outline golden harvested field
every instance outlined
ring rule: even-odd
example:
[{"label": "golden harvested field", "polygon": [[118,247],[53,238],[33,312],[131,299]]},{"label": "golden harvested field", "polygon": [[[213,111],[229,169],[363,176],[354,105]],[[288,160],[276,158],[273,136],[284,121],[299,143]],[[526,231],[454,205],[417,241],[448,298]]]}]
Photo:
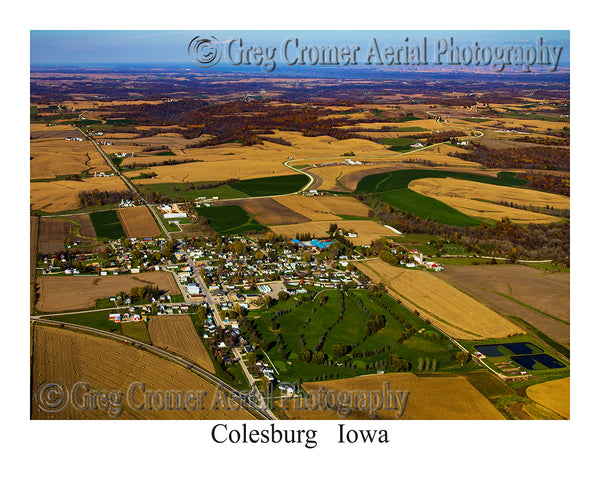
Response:
[{"label": "golden harvested field", "polygon": [[[249,420],[255,418],[244,410],[215,410],[211,408],[215,401],[217,390],[215,386],[184,368],[159,356],[107,338],[93,336],[68,330],[36,325],[33,330],[31,419],[111,419],[107,412],[100,409],[76,409],[70,401],[60,412],[49,413],[42,410],[36,393],[38,386],[45,382],[62,383],[70,392],[77,381],[89,385],[90,390],[116,391],[113,404],[117,406],[113,414],[116,419],[166,419]],[[128,391],[133,384],[143,385],[147,393],[154,391],[197,392],[198,397],[203,399],[202,405],[187,404],[187,408],[180,410],[169,408],[160,409],[160,403],[153,404],[138,390],[133,390],[133,397]],[[123,408],[119,415],[118,404]],[[81,394],[81,402],[86,400]]]},{"label": "golden harvested field", "polygon": [[547,223],[560,220],[558,218],[548,215],[486,203],[503,201],[525,206],[544,207],[548,206],[559,209],[570,209],[570,199],[565,196],[532,190],[501,186],[450,178],[425,178],[412,181],[409,185],[409,188],[419,193],[439,200],[468,215],[499,220],[504,216],[508,216],[515,222]]},{"label": "golden harvested field", "polygon": [[[304,137],[300,132],[275,132],[272,137],[280,137],[292,143],[292,147],[266,141],[262,145],[242,146],[238,144],[227,144],[211,147],[185,149],[185,155],[178,154],[164,158],[171,160],[190,158],[202,160],[202,162],[189,163],[177,165],[152,167],[152,171],[157,173],[157,177],[142,180],[138,183],[174,183],[204,181],[219,181],[233,178],[244,179],[292,174],[291,170],[282,164],[291,157],[295,159],[332,157],[338,159],[345,153],[352,151],[357,155],[375,155],[385,151],[385,147],[367,140],[358,139],[338,140],[330,136]],[[127,165],[138,160],[134,157],[125,159],[123,164]],[[137,176],[140,172],[130,172],[129,176]]]},{"label": "golden harvested field", "polygon": [[146,206],[122,208],[117,210],[119,217],[128,237],[133,238],[144,238],[155,237],[161,235],[161,231],[157,225],[155,219]]},{"label": "golden harvested field", "polygon": [[548,129],[555,130],[560,130],[564,127],[570,128],[570,122],[555,121],[533,120],[525,118],[523,119],[517,119],[500,117],[492,119],[495,121],[491,126],[489,123],[485,126],[497,130],[518,130],[523,128],[536,130],[542,133]]},{"label": "golden harvested field", "polygon": [[[140,137],[135,134],[107,134],[106,137],[111,139],[114,147],[123,149],[124,146],[127,150],[133,146],[139,146],[143,148],[152,147],[166,146],[174,151],[179,150],[179,155],[185,155],[185,152],[181,153],[181,149],[185,150],[186,146],[198,141],[205,140],[211,137],[210,135],[203,135],[197,138],[191,139],[187,139],[178,133],[170,132],[166,132],[147,137]],[[163,161],[168,158],[159,156],[155,157],[157,161]],[[146,152],[149,158],[153,157],[152,152]]]},{"label": "golden harvested field", "polygon": [[370,208],[355,198],[348,196],[340,196],[327,195],[321,196],[313,197],[317,204],[321,205],[335,215],[346,215],[367,217],[371,211]]},{"label": "golden harvested field", "polygon": [[279,196],[275,198],[276,201],[285,207],[307,218],[312,221],[334,221],[341,220],[341,218],[333,214],[330,209],[318,202],[315,197],[300,195],[287,195],[285,196]]},{"label": "golden harvested field", "polygon": [[133,287],[138,287],[150,284],[157,285],[164,294],[176,295],[181,293],[171,273],[162,271],[154,271],[137,274],[133,274],[98,276],[45,276],[37,279],[39,298],[36,308],[44,312],[57,312],[70,310],[87,309],[94,307],[97,299],[107,298],[122,290],[127,292]]},{"label": "golden harvested field", "polygon": [[273,232],[290,238],[294,238],[296,233],[309,233],[314,236],[319,237],[328,236],[327,232],[331,223],[335,223],[341,228],[357,233],[357,237],[346,237],[355,245],[370,245],[371,242],[385,236],[395,236],[396,234],[390,230],[374,221],[368,220],[334,220],[328,221],[315,221],[290,225],[274,225],[269,227]]},{"label": "golden harvested field", "polygon": [[[368,375],[356,378],[319,382],[303,383],[303,389],[317,393],[323,388],[328,392],[355,392],[360,391],[373,392],[382,391],[385,383],[389,383],[389,390],[400,392],[409,392],[404,412],[400,418],[410,420],[457,420],[461,419],[484,420],[500,420],[504,418],[483,395],[479,392],[463,377],[419,377],[411,373],[391,373],[380,375]],[[343,420],[336,410],[329,408],[323,410],[319,408],[313,411],[293,409],[294,403],[289,399],[286,413],[291,419],[312,420]],[[398,411],[380,409],[377,415],[377,419],[392,420],[397,419]],[[355,411],[347,418],[361,420],[369,418],[369,412]]]},{"label": "golden harvested field", "polygon": [[317,221],[324,220],[335,220],[340,218],[336,215],[369,216],[370,208],[351,196],[335,196],[331,195],[315,196],[290,195],[275,198],[279,203],[311,220]]},{"label": "golden harvested field", "polygon": [[399,298],[405,303],[409,303],[420,312],[421,316],[431,321],[434,325],[455,338],[470,340],[488,338],[502,338],[512,334],[520,334],[526,332],[508,320],[459,290],[432,274],[425,271],[395,267],[379,259],[370,261],[354,263],[358,268],[376,282],[382,282]]},{"label": "golden harvested field", "polygon": [[55,213],[68,210],[75,210],[80,208],[79,192],[84,191],[91,191],[95,189],[102,191],[125,191],[129,189],[117,175],[110,177],[94,177],[86,178],[81,181],[74,181],[66,180],[47,182],[34,182],[30,183],[30,197],[31,209],[36,210],[42,210],[49,213]]},{"label": "golden harvested field", "polygon": [[[68,141],[63,138],[57,139],[50,139],[42,138],[30,141],[30,179],[36,179],[53,178],[58,175],[77,174],[87,171],[91,173],[95,171],[107,171],[109,167],[96,149],[87,141]],[[77,133],[81,138],[82,134]]]},{"label": "golden harvested field", "polygon": [[[402,128],[417,127],[424,128],[429,131],[435,131],[449,129],[447,125],[437,123],[435,119],[422,119],[418,120],[413,120],[405,122],[391,123],[382,122],[364,123],[358,123],[354,125],[342,126],[342,129],[346,128],[359,129],[364,128],[367,130],[371,129],[394,128],[404,129]],[[428,133],[426,132],[389,132],[395,135],[397,134],[402,136],[404,133],[407,135],[417,135],[420,133]]]},{"label": "golden harvested field", "polygon": [[570,419],[570,377],[550,381],[533,385],[527,388],[526,393],[530,399],[556,413],[565,419]]},{"label": "golden harvested field", "polygon": [[[354,191],[359,181],[366,176],[394,170],[415,168],[419,169],[440,167],[446,169],[454,169],[462,171],[474,171],[482,175],[482,165],[462,160],[447,155],[446,145],[440,145],[429,149],[408,153],[401,153],[391,152],[386,155],[364,159],[369,164],[361,165],[350,165],[339,163],[308,168],[308,173],[317,176],[319,180],[315,187],[320,190],[339,191]],[[432,162],[434,166],[428,165],[424,166],[424,162]]]},{"label": "golden harvested field", "polygon": [[[504,314],[519,316],[554,338],[559,337],[561,343],[568,342],[569,326],[548,316],[557,317],[568,324],[570,320],[570,274],[562,272],[550,272],[523,265],[474,265],[470,266],[449,265],[438,275],[445,280]],[[533,308],[528,308],[505,297],[508,296]],[[538,312],[544,312],[549,315],[543,315]]]},{"label": "golden harvested field", "polygon": [[177,316],[169,315],[163,316],[153,316],[149,317],[148,326],[148,330],[153,345],[180,355],[187,360],[191,361],[208,371],[215,373],[214,367],[210,357],[206,349],[199,338],[191,320],[190,316],[186,315]]}]

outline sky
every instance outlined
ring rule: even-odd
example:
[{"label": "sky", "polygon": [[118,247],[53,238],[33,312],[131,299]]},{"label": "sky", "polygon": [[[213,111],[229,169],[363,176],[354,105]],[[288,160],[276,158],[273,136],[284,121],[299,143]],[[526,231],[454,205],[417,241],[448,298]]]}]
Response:
[{"label": "sky", "polygon": [[364,30],[354,31],[332,30],[269,30],[265,31],[205,30],[201,31],[183,30],[179,31],[115,30],[31,30],[30,35],[30,54],[31,64],[78,64],[101,63],[107,64],[130,63],[191,63],[187,48],[193,37],[206,38],[212,36],[223,44],[234,38],[242,38],[245,45],[275,46],[279,48],[283,40],[289,37],[297,37],[302,45],[359,45],[366,50],[374,37],[380,45],[402,44],[405,38],[409,38],[409,44],[416,44],[426,37],[430,43],[440,38],[449,40],[451,36],[458,45],[473,45],[475,41],[487,46],[534,45],[538,38],[542,37],[545,44],[563,46],[559,65],[568,65],[570,56],[570,35],[568,30],[491,30],[479,31],[457,30],[434,30],[430,31],[404,30],[395,31],[383,30]]}]

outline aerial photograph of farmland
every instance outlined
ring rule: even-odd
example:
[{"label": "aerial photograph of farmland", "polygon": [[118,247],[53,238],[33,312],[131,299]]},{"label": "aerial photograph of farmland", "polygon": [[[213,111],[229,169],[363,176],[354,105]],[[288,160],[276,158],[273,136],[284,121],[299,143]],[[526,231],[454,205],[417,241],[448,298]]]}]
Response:
[{"label": "aerial photograph of farmland", "polygon": [[[155,33],[177,52],[172,62],[134,62],[113,49],[97,61],[59,55],[65,45],[92,45],[96,37],[85,31],[31,31],[29,139],[30,253],[30,419],[35,420],[129,419],[284,420],[424,420],[570,420],[570,76],[568,31],[460,31],[452,41],[460,45],[453,63],[450,36],[442,32],[336,32],[332,32],[235,31]],[[110,30],[103,38],[135,48],[136,33]]]}]

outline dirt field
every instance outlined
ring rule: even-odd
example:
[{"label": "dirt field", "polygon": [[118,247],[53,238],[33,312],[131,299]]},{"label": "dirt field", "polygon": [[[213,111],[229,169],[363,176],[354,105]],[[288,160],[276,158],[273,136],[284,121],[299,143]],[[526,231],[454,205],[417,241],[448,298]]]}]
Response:
[{"label": "dirt field", "polygon": [[527,388],[526,392],[529,398],[559,415],[563,418],[570,419],[570,377],[561,379],[542,383],[531,386]]},{"label": "dirt field", "polygon": [[294,211],[278,202],[272,198],[258,198],[256,199],[241,199],[230,201],[219,202],[218,205],[228,205],[235,204],[240,206],[249,213],[253,215],[257,215],[255,218],[259,223],[268,225],[273,224],[278,225],[308,222],[310,219]]},{"label": "dirt field", "polygon": [[455,338],[461,339],[502,338],[512,334],[525,333],[522,329],[464,293],[432,274],[424,271],[395,267],[377,258],[377,260],[354,263],[361,271],[377,282],[382,282],[387,285],[391,292],[412,310],[413,306],[420,312],[421,317],[430,320],[434,325]]},{"label": "dirt field", "polygon": [[30,183],[30,202],[32,210],[42,210],[49,213],[55,213],[68,210],[75,210],[80,208],[79,192],[84,191],[91,191],[95,189],[102,191],[125,191],[129,189],[118,176],[111,177],[96,177],[86,178],[81,181],[72,181],[66,180],[47,182],[34,182]]},{"label": "dirt field", "polygon": [[156,271],[137,274],[94,276],[45,276],[37,279],[39,298],[36,308],[44,312],[57,312],[71,310],[86,309],[94,307],[97,299],[107,298],[122,290],[128,291],[135,286],[142,286],[146,284],[156,284],[160,290],[166,294],[174,295],[181,294],[173,277],[169,272]]},{"label": "dirt field", "polygon": [[[404,412],[400,419],[440,420],[451,419],[494,420],[504,418],[481,393],[476,390],[464,377],[418,377],[411,373],[392,373],[381,375],[370,375],[349,379],[307,383],[303,384],[304,389],[318,393],[322,387],[327,391],[346,392],[366,391],[371,392],[382,391],[385,383],[389,382],[389,390],[400,392],[409,392]],[[293,409],[294,404],[290,400],[286,412],[289,418],[307,420],[344,420],[335,409],[328,408],[324,410],[318,408],[314,411]],[[397,419],[398,411],[380,409],[376,418],[388,420]],[[347,419],[365,420],[369,418],[369,412],[355,411]]]},{"label": "dirt field", "polygon": [[153,344],[163,349],[168,350],[180,355],[184,358],[197,364],[206,370],[215,373],[214,366],[208,353],[195,330],[192,322],[189,316],[185,315],[179,316],[167,315],[169,316],[159,316],[149,317],[148,326],[148,330]]},{"label": "dirt field", "polygon": [[[216,387],[186,369],[156,355],[113,340],[45,326],[33,326],[32,385],[31,419],[111,419],[107,412],[100,409],[76,409],[69,401],[63,410],[55,413],[44,412],[40,407],[38,386],[45,382],[62,383],[70,392],[77,381],[89,385],[90,390],[117,391],[121,396],[115,396],[113,404],[122,406],[122,413],[118,415],[118,406],[113,413],[117,419],[199,419],[222,420],[230,419],[249,420],[254,418],[244,410],[215,410],[211,408],[215,401]],[[130,387],[135,384],[144,386],[147,393],[155,391],[196,392],[206,392],[202,406],[189,403],[186,409],[179,410],[164,407],[160,411],[160,403],[152,404],[139,389],[129,393]],[[85,398],[82,393],[80,398],[83,402]]]},{"label": "dirt field", "polygon": [[[549,272],[522,265],[476,265],[472,266],[446,265],[444,271],[437,274],[444,280],[470,295],[504,315],[514,315],[526,321],[560,343],[568,345],[570,341],[570,279],[569,273]],[[559,317],[562,322],[549,316]],[[501,295],[511,296],[513,300]]]},{"label": "dirt field", "polygon": [[128,237],[133,238],[147,238],[159,236],[161,235],[161,231],[157,225],[153,216],[146,206],[140,206],[138,207],[121,208],[117,210],[117,212]]},{"label": "dirt field", "polygon": [[437,199],[466,214],[471,216],[488,218],[498,220],[505,216],[510,217],[514,222],[543,223],[558,221],[558,218],[548,215],[505,207],[488,203],[502,201],[511,202],[517,205],[540,207],[550,206],[559,209],[570,209],[570,198],[549,193],[517,188],[486,184],[450,178],[426,178],[413,181],[409,184],[409,188],[421,194]]},{"label": "dirt field", "polygon": [[355,245],[370,245],[372,241],[385,236],[392,236],[396,235],[390,230],[374,221],[368,220],[336,220],[335,219],[324,221],[316,221],[291,225],[277,225],[268,227],[275,233],[283,235],[293,239],[297,233],[309,233],[314,236],[321,237],[326,236],[331,223],[335,223],[341,228],[357,233],[357,237],[346,237]]},{"label": "dirt field", "polygon": [[33,306],[35,305],[36,295],[35,283],[36,271],[36,263],[38,248],[39,222],[39,217],[31,216],[30,219],[30,311],[33,311]]},{"label": "dirt field", "polygon": [[68,240],[75,241],[92,241],[96,238],[94,230],[88,215],[86,214],[82,214],[59,218],[40,217],[38,252],[42,254],[46,254],[58,252],[64,250],[64,242]]}]

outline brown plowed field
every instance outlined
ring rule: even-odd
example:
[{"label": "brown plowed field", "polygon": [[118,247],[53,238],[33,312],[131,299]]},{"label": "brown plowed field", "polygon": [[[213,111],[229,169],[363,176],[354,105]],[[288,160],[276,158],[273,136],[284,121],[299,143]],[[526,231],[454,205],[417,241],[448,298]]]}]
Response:
[{"label": "brown plowed field", "polygon": [[36,306],[38,310],[45,312],[55,312],[94,308],[96,300],[109,297],[122,290],[128,292],[131,288],[151,284],[157,285],[164,294],[176,295],[181,293],[171,273],[160,271],[154,271],[135,274],[96,276],[44,276],[37,279],[39,298]]},{"label": "brown plowed field", "polygon": [[[113,403],[123,408],[119,416],[117,407],[114,412],[117,419],[167,419],[252,420],[252,416],[245,410],[216,410],[211,408],[215,401],[217,390],[215,386],[184,368],[159,356],[110,339],[89,335],[68,330],[42,326],[34,326],[33,331],[31,419],[111,419],[107,411],[98,408],[78,409],[69,401],[60,412],[48,413],[40,408],[38,387],[45,382],[62,383],[69,393],[77,381],[89,385],[90,390],[116,392]],[[140,390],[134,390],[133,399],[128,390],[134,384],[143,385],[146,393],[157,391],[166,392],[197,392],[198,397],[203,398],[202,406],[188,402],[184,409],[160,408],[160,403],[153,404]],[[85,398],[82,394],[79,398],[84,404]],[[199,396],[205,391],[204,397]]]},{"label": "brown plowed field", "polygon": [[249,213],[253,215],[257,215],[255,218],[258,222],[266,225],[273,224],[290,224],[306,222],[310,221],[310,219],[294,211],[278,202],[272,198],[259,198],[257,199],[240,199],[232,201],[228,201],[220,202],[219,205],[226,205],[235,204],[240,206]]},{"label": "brown plowed field", "polygon": [[96,239],[94,229],[87,213],[60,218],[40,217],[38,253],[47,254],[64,251],[64,241],[93,241]]},{"label": "brown plowed field", "polygon": [[178,316],[166,315],[149,317],[148,326],[148,330],[153,344],[163,349],[168,350],[180,355],[186,359],[197,364],[206,370],[215,373],[213,364],[207,351],[194,328],[193,324],[190,317],[186,315]]},{"label": "brown plowed field", "polygon": [[[523,265],[475,265],[471,266],[447,265],[444,271],[437,274],[443,279],[504,315],[514,315],[524,320],[560,343],[568,345],[570,340],[570,274],[560,272],[549,272]],[[550,316],[559,317],[559,321]]]},{"label": "brown plowed field", "polygon": [[[504,418],[483,395],[479,392],[463,377],[418,377],[411,373],[391,373],[380,375],[370,375],[348,379],[319,382],[304,383],[303,388],[308,392],[314,392],[318,396],[321,388],[328,392],[348,393],[361,391],[372,392],[382,392],[385,383],[389,383],[389,390],[399,392],[409,392],[404,412],[400,419],[440,420],[453,419],[492,420]],[[305,420],[343,420],[336,410],[331,408],[311,410],[293,409],[293,401],[288,399],[288,407],[285,411],[289,418]],[[398,411],[380,409],[377,415],[378,419],[392,420],[397,419]],[[370,418],[368,412],[355,411],[347,419],[365,420]]]},{"label": "brown plowed field", "polygon": [[119,217],[128,237],[133,238],[146,238],[155,237],[161,235],[161,232],[153,216],[146,206],[139,206],[137,207],[121,208],[117,210]]}]

